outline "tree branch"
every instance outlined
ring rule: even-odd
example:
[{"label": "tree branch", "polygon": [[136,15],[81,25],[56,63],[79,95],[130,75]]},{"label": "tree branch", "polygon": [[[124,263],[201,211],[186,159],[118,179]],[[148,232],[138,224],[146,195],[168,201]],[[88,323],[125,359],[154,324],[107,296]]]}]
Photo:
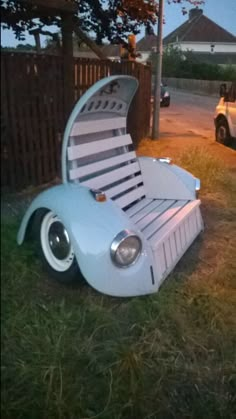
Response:
[{"label": "tree branch", "polygon": [[72,0],[26,0],[22,0],[22,3],[27,3],[33,6],[39,7],[43,7],[47,9],[51,9],[55,10],[59,12],[68,12],[75,13],[78,9],[78,5]]},{"label": "tree branch", "polygon": [[102,60],[107,59],[107,57],[102,51],[97,44],[82,31],[79,26],[79,19],[77,18],[76,17],[74,27],[73,29],[76,35]]}]

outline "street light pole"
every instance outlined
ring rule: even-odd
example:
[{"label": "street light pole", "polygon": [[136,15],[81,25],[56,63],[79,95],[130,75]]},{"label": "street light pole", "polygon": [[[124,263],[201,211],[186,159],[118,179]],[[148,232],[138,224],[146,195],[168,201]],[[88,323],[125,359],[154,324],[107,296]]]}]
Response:
[{"label": "street light pole", "polygon": [[157,31],[157,56],[155,72],[154,99],[153,114],[152,137],[153,140],[159,139],[160,114],[160,108],[161,88],[161,84],[162,62],[163,47],[162,38],[163,18],[164,0],[159,0],[158,26]]}]

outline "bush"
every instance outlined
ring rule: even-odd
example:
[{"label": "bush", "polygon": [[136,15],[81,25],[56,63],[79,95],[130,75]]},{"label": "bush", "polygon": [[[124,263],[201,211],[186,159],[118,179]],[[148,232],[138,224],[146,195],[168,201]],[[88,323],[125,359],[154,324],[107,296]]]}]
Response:
[{"label": "bush", "polygon": [[[208,80],[219,80],[232,81],[236,79],[236,69],[232,65],[228,65],[224,67],[217,64],[213,64],[205,62],[199,61],[199,59],[192,51],[188,51],[183,53],[179,48],[173,47],[169,47],[163,52],[162,72],[164,77],[187,78],[193,79]],[[151,60],[153,67],[153,71],[155,68],[156,58],[156,54],[153,53],[151,56]]]}]

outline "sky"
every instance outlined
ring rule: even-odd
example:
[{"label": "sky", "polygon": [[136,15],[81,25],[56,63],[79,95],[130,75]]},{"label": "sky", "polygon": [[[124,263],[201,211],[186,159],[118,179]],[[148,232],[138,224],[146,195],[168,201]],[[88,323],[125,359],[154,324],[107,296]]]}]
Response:
[{"label": "sky", "polygon": [[[236,35],[236,0],[205,0],[205,3],[201,7],[205,16],[206,16],[225,29],[235,35]],[[174,30],[184,22],[188,19],[188,15],[183,15],[181,11],[183,5],[188,10],[192,8],[187,2],[183,0],[182,7],[180,4],[173,4],[169,5],[168,0],[164,0],[164,17],[166,22],[163,26],[163,35],[164,37]],[[34,45],[34,37],[27,34],[25,41],[20,41],[16,40],[12,31],[8,30],[1,30],[1,46],[15,46],[19,43],[28,43]],[[144,34],[144,30],[137,37],[138,41]],[[43,42],[43,36],[42,39]]]}]

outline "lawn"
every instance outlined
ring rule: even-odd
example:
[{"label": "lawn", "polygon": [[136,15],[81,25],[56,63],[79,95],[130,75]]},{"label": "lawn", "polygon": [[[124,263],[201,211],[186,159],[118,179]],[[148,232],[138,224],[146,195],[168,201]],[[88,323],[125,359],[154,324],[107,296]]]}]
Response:
[{"label": "lawn", "polygon": [[236,414],[236,257],[236,173],[229,171],[223,163],[202,150],[196,149],[177,157],[177,161],[202,179],[201,197],[205,231],[195,242],[156,295],[125,299],[107,297],[97,293],[84,283],[72,288],[64,287],[51,281],[42,270],[39,262],[35,256],[35,246],[29,243],[21,247],[16,246],[16,234],[19,223],[19,216],[3,218],[2,229],[2,418],[43,419],[152,419],[206,419],[234,419]]}]

